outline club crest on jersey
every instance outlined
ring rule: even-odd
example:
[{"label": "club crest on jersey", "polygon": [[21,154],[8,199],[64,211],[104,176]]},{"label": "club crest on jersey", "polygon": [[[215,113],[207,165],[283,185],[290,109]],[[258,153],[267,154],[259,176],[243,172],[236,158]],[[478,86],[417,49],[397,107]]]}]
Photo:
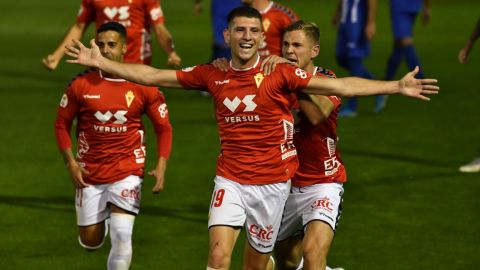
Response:
[{"label": "club crest on jersey", "polygon": [[262,24],[263,24],[264,33],[265,32],[267,32],[269,28],[270,24],[271,26],[271,21],[269,19],[265,19]]},{"label": "club crest on jersey", "polygon": [[254,77],[256,84],[256,85],[258,89],[261,84],[264,78],[263,74],[261,73],[257,73]]},{"label": "club crest on jersey", "polygon": [[125,95],[126,100],[128,108],[129,107],[130,107],[131,104],[135,97],[132,91],[130,89]]}]

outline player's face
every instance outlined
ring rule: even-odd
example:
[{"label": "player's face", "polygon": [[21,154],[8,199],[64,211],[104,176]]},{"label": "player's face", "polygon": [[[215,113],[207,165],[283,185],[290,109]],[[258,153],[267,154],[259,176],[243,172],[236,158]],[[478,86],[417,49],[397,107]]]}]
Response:
[{"label": "player's face", "polygon": [[123,56],[126,51],[126,46],[121,36],[118,32],[114,31],[106,31],[98,34],[96,40],[97,47],[99,46],[101,54],[105,57],[111,60],[121,62],[123,61]]},{"label": "player's face", "polygon": [[301,30],[296,30],[285,33],[282,42],[282,53],[283,57],[291,61],[296,63],[301,69],[306,69],[308,65],[313,65],[313,60],[319,53],[319,45],[314,44],[314,42],[306,36],[306,34]]},{"label": "player's face", "polygon": [[243,65],[250,64],[250,62],[255,62],[257,58],[258,47],[263,37],[262,27],[259,18],[235,17],[227,30],[224,31],[225,42],[230,45],[232,56],[232,61],[236,61]]}]

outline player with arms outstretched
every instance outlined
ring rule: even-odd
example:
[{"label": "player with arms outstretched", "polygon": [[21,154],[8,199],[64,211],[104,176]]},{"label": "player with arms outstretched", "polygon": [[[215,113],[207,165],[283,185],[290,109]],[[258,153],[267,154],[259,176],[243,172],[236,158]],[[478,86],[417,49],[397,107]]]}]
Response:
[{"label": "player with arms outstretched", "polygon": [[262,16],[262,24],[265,37],[261,43],[259,49],[259,53],[261,57],[266,57],[270,55],[276,55],[281,56],[282,50],[282,37],[287,26],[298,20],[297,14],[290,8],[275,2],[267,0],[242,0],[243,3],[258,10]]},{"label": "player with arms outstretched", "polygon": [[[139,210],[146,152],[145,145],[145,132],[141,120],[141,115],[146,113],[152,122],[157,138],[158,161],[155,169],[148,173],[157,179],[152,192],[158,192],[164,188],[164,175],[171,147],[172,131],[168,116],[167,106],[162,93],[157,88],[139,85],[96,69],[90,69],[79,75],[71,82],[61,100],[55,125],[55,130],[58,146],[62,154],[76,190],[76,200],[77,223],[79,230],[79,244],[88,250],[96,250],[102,246],[106,232],[106,220],[109,219],[110,229],[111,249],[107,264],[109,269],[129,269],[132,253],[131,237],[135,218]],[[110,22],[100,26],[97,33],[96,42],[102,55],[110,60],[121,62],[126,49],[126,30],[120,23]],[[77,119],[76,135],[77,139],[76,157],[72,155],[70,131],[74,119]]]},{"label": "player with arms outstretched", "polygon": [[228,16],[229,27],[224,33],[225,42],[230,45],[232,56],[229,70],[224,72],[210,65],[201,65],[179,71],[157,69],[145,65],[118,63],[102,57],[95,43],[91,42],[92,48],[88,48],[76,39],[77,47],[67,47],[67,54],[74,58],[67,61],[97,68],[138,83],[168,87],[195,89],[206,89],[213,96],[221,144],[221,152],[218,159],[215,183],[209,217],[209,227],[210,245],[207,269],[229,269],[232,252],[241,228],[245,226],[249,244],[245,246],[244,269],[264,269],[268,262],[279,228],[282,210],[290,188],[290,180],[298,165],[295,148],[293,144],[293,118],[290,111],[292,105],[290,98],[291,93],[302,92],[325,95],[344,95],[401,94],[421,99],[428,100],[424,94],[435,94],[439,91],[433,79],[418,80],[413,77],[418,70],[409,73],[399,81],[374,81],[357,78],[330,79],[317,76],[313,77],[305,71],[288,64],[280,64],[271,75],[264,76],[260,69],[261,62],[258,52],[258,47],[263,37],[261,15],[257,10],[249,7],[240,7],[233,10]]},{"label": "player with arms outstretched", "polygon": [[[292,180],[292,187],[285,206],[278,238],[275,247],[275,254],[277,269],[281,270],[294,269],[331,269],[326,265],[328,253],[341,212],[341,206],[343,191],[342,183],[346,181],[346,172],[337,147],[337,118],[342,98],[335,96],[306,95],[300,92],[297,97],[299,107],[298,120],[295,125],[294,143],[296,147],[299,161],[299,166]],[[276,64],[287,60],[315,76],[335,78],[335,74],[330,70],[314,65],[313,59],[317,57],[320,51],[319,39],[320,35],[318,28],[315,24],[300,20],[287,27],[283,40],[282,53],[284,58],[272,57],[265,59],[264,64],[267,70],[271,70]]]}]

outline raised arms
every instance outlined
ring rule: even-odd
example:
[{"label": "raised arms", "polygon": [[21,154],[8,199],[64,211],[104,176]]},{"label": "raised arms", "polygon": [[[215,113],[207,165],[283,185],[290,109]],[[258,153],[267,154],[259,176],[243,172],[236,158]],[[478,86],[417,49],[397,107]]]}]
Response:
[{"label": "raised arms", "polygon": [[181,88],[182,87],[177,80],[176,74],[176,70],[162,70],[141,64],[133,64],[121,63],[107,59],[101,55],[99,48],[96,44],[94,39],[90,40],[91,48],[85,47],[80,41],[76,40],[73,41],[78,48],[71,45],[66,45],[66,54],[74,58],[66,61],[69,63],[74,63],[86,66],[98,68],[106,72],[123,78],[130,81],[146,85],[153,85],[165,87]]}]

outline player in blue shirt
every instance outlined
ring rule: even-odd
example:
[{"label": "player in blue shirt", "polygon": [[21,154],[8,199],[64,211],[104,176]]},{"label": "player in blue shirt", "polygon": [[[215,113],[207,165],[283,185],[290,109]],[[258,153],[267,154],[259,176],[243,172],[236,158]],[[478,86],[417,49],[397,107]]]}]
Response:
[{"label": "player in blue shirt", "polygon": [[[213,38],[212,55],[211,60],[219,58],[226,58],[230,59],[231,57],[230,49],[227,44],[225,44],[223,36],[223,31],[228,28],[227,21],[227,17],[230,11],[237,7],[241,6],[242,4],[241,0],[211,0],[211,19]],[[195,0],[194,12],[199,14],[201,10],[201,0]]]},{"label": "player in blue shirt", "polygon": [[[377,3],[376,0],[339,0],[338,7],[333,19],[333,25],[338,26],[336,56],[338,64],[349,71],[352,76],[373,79],[372,75],[364,65],[363,61],[370,53],[370,41],[376,33],[376,24],[375,20]],[[350,98],[347,103],[340,112],[339,116],[345,116],[354,117],[357,113],[357,98]]]},{"label": "player in blue shirt", "polygon": [[[419,12],[422,11],[422,19],[424,24],[427,24],[430,20],[430,0],[390,0],[390,4],[391,20],[394,43],[393,50],[388,60],[385,78],[387,80],[393,79],[397,70],[403,59],[405,59],[409,69],[415,68],[417,66],[421,66],[420,61],[415,49],[413,42],[413,29],[416,18]],[[424,78],[424,74],[422,68],[420,68],[420,72],[417,75],[418,78]]]}]

